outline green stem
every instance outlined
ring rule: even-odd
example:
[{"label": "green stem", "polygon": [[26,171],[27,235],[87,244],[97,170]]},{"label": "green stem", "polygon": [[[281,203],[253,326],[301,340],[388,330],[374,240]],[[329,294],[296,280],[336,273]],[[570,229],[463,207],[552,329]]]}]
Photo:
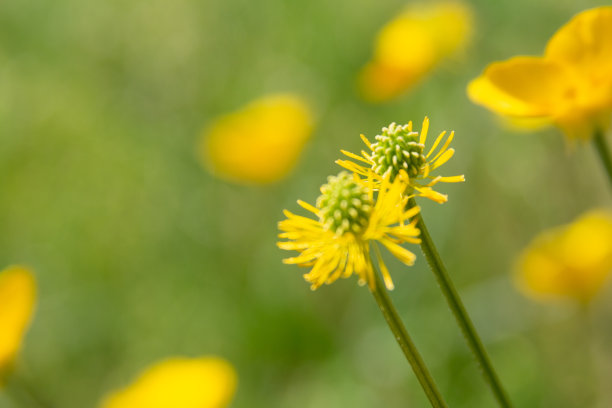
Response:
[{"label": "green stem", "polygon": [[606,171],[609,180],[612,185],[612,160],[607,143],[604,132],[600,129],[596,130],[593,138],[594,144],[603,165]]},{"label": "green stem", "polygon": [[370,289],[396,340],[412,368],[427,397],[434,408],[448,408],[434,381],[416,347],[407,332],[388,294],[376,272],[375,273],[375,287]]},{"label": "green stem", "polygon": [[[493,393],[495,398],[501,407],[510,408],[511,404],[492,365],[485,349],[463,304],[439,255],[426,227],[420,212],[416,217],[417,219],[417,226],[421,232],[421,248],[430,266],[463,334],[469,347],[473,353],[482,370],[485,379],[489,385]],[[416,206],[415,198],[411,198],[408,203],[409,208]]]}]

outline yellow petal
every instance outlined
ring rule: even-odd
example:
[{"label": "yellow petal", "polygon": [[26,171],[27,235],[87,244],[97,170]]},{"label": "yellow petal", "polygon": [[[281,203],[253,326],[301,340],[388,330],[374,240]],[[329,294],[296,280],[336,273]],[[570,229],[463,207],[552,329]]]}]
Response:
[{"label": "yellow petal", "polygon": [[416,257],[414,254],[405,248],[395,243],[388,238],[384,237],[380,241],[394,256],[406,265],[411,266],[414,264]]},{"label": "yellow petal", "polygon": [[271,183],[281,180],[293,169],[306,142],[310,136],[312,127],[312,119],[310,110],[304,101],[295,95],[270,95],[255,101],[238,111],[218,118],[203,134],[199,154],[205,165],[218,176],[238,183]]},{"label": "yellow petal", "polygon": [[459,175],[455,176],[447,176],[439,177],[438,181],[441,182],[451,183],[464,182],[465,180],[465,176],[463,175]]},{"label": "yellow petal", "polygon": [[0,386],[2,382],[2,377],[7,374],[22,344],[24,335],[31,320],[36,300],[36,284],[34,276],[28,268],[21,266],[11,266],[0,272]]},{"label": "yellow petal", "polygon": [[602,264],[609,265],[612,269],[612,217],[607,213],[599,211],[594,211],[584,215],[568,227],[563,236],[561,244],[560,252],[563,256],[563,261],[573,269],[592,270],[599,269]]},{"label": "yellow petal", "polygon": [[588,302],[603,286],[612,272],[612,215],[602,211],[594,211],[584,215],[569,225],[546,231],[536,238],[522,254],[518,262],[518,275],[521,288],[531,295],[542,298],[548,296],[566,297],[575,299],[581,302]]},{"label": "yellow petal", "polygon": [[130,385],[124,389],[111,394],[101,403],[101,408],[222,408],[228,406],[235,392],[237,378],[234,368],[225,360],[215,357],[204,357],[200,358],[171,358],[156,364],[146,370]]},{"label": "yellow petal", "polygon": [[414,186],[414,189],[420,193],[418,195],[429,199],[440,204],[444,203],[448,201],[448,196],[444,194],[442,194],[436,191],[429,187],[422,187]]},{"label": "yellow petal", "polygon": [[358,85],[361,96],[366,100],[370,102],[382,102],[390,100],[400,95],[421,78],[421,72],[415,70],[403,69],[374,62],[370,62],[363,67],[358,77]]},{"label": "yellow petal", "polygon": [[470,37],[473,23],[471,10],[467,6],[455,1],[450,1],[427,6],[423,4],[412,6],[399,15],[382,28],[377,37],[375,47],[374,60],[382,64],[421,73],[428,71],[438,61],[462,48]]},{"label": "yellow petal", "polygon": [[444,152],[433,164],[431,168],[433,170],[434,170],[439,167],[446,163],[453,156],[455,152],[454,148],[450,148],[450,149],[444,151]]},{"label": "yellow petal", "polygon": [[589,77],[596,81],[601,81],[603,85],[612,83],[612,7],[608,6],[587,10],[576,15],[565,25],[558,30],[548,43],[545,54],[547,58],[573,66]]},{"label": "yellow petal", "polygon": [[430,27],[434,27],[433,32],[439,55],[449,55],[464,47],[471,37],[473,29],[473,17],[471,9],[468,6],[457,1],[450,1],[437,4],[431,14]]},{"label": "yellow petal", "polygon": [[[376,258],[386,287],[389,291],[394,289],[394,285],[388,269],[381,255],[380,250],[377,245],[374,245]],[[375,283],[375,279],[372,279],[372,282]]]},{"label": "yellow petal", "polygon": [[375,40],[373,56],[371,60],[360,72],[358,80],[360,90],[363,97],[372,102],[383,102],[394,98],[406,91],[422,78],[444,59],[465,45],[470,36],[472,23],[471,12],[467,7],[457,2],[443,2],[433,6],[420,5],[406,9],[382,27]]},{"label": "yellow petal", "polygon": [[381,29],[376,40],[374,60],[382,65],[412,72],[419,75],[430,69],[436,58],[436,47],[435,40],[432,35],[433,30],[428,26],[428,22],[422,20],[419,16],[412,12],[406,12],[394,19]]},{"label": "yellow petal", "polygon": [[517,117],[546,117],[552,120],[560,111],[564,111],[567,107],[567,99],[572,97],[575,92],[575,84],[574,79],[564,66],[556,62],[534,57],[516,57],[506,61],[493,63],[488,66],[480,77],[472,81],[468,86],[468,95],[473,102],[484,106],[500,114]]}]

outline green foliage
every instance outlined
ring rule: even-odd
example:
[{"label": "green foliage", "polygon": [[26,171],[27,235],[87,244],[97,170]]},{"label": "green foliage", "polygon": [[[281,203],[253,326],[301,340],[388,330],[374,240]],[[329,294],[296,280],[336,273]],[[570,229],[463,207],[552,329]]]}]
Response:
[{"label": "green foliage", "polygon": [[[567,157],[563,140],[553,129],[537,136],[517,134],[498,125],[489,113],[468,103],[464,86],[491,61],[522,53],[539,53],[556,28],[595,1],[479,1],[473,4],[477,20],[476,39],[460,59],[440,68],[397,102],[373,106],[360,102],[354,89],[355,74],[367,59],[375,31],[404,5],[399,1],[174,0],[162,1],[4,0],[0,2],[0,266],[21,262],[33,266],[39,277],[40,302],[22,354],[24,376],[59,408],[93,407],[105,393],[128,382],[144,367],[168,355],[221,355],[236,365],[240,379],[234,407],[419,407],[428,404],[368,293],[347,280],[311,293],[298,268],[282,266],[275,241],[282,208],[296,209],[295,196],[312,203],[327,174],[336,174],[340,148],[357,151],[363,147],[358,133],[376,134],[385,123],[432,118],[432,134],[454,129],[456,154],[448,174],[465,174],[467,182],[443,187],[453,200],[443,206],[424,202],[422,212],[464,300],[517,407],[579,407],[581,389],[574,382],[582,360],[564,359],[581,343],[568,328],[572,314],[556,306],[538,306],[516,294],[510,278],[514,256],[541,228],[568,222],[585,209],[608,203],[607,186],[593,152],[583,147]],[[215,179],[198,164],[195,148],[201,129],[215,116],[272,91],[295,91],[307,96],[318,113],[317,128],[296,170],[285,183],[263,188],[234,186]],[[492,407],[493,401],[475,368],[422,256],[410,270],[390,258],[396,289],[391,295],[451,407]],[[600,342],[611,344],[610,303],[603,295],[599,314],[594,318]],[[12,407],[0,394],[0,408]],[[609,350],[600,357],[610,364]]]}]

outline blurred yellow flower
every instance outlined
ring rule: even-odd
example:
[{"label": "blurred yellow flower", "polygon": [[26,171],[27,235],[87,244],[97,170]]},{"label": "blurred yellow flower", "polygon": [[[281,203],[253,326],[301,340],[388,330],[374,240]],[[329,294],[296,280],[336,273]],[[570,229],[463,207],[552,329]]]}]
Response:
[{"label": "blurred yellow flower", "polygon": [[[454,137],[454,130],[450,133],[441,147],[436,150],[446,135],[446,131],[441,132],[427,153],[425,153],[425,144],[427,139],[429,124],[429,119],[425,117],[420,133],[413,130],[412,121],[405,125],[398,125],[393,123],[382,129],[382,135],[375,135],[376,143],[371,143],[364,135],[360,136],[368,148],[369,152],[362,151],[362,157],[342,149],[343,154],[359,163],[348,160],[337,160],[336,163],[343,167],[365,177],[373,169],[375,179],[379,180],[388,174],[392,182],[400,171],[405,171],[409,177],[408,184],[408,193],[428,198],[441,204],[448,200],[447,196],[435,191],[431,187],[439,182],[461,182],[465,181],[464,175],[452,176],[432,176],[430,172],[445,164],[454,154],[454,149],[449,147]],[[420,181],[426,181],[423,185]]]},{"label": "blurred yellow flower", "polygon": [[383,178],[375,200],[372,174],[365,180],[360,180],[357,175],[342,171],[338,176],[329,176],[327,184],[323,185],[315,207],[300,200],[298,204],[319,218],[315,219],[294,215],[285,209],[284,213],[287,219],[280,222],[278,227],[282,232],[278,237],[289,240],[277,244],[282,249],[299,251],[299,256],[283,260],[284,262],[312,268],[304,277],[314,291],[323,284],[331,284],[340,277],[347,278],[354,273],[358,275],[360,285],[367,283],[371,289],[375,287],[375,280],[370,250],[371,243],[387,289],[393,289],[393,284],[387,268],[381,257],[377,242],[386,247],[394,256],[407,265],[413,265],[416,256],[399,244],[406,243],[420,243],[418,236],[420,232],[415,226],[416,220],[409,222],[419,212],[419,208],[404,209],[408,198],[401,195],[406,187],[407,175],[403,172],[391,183],[388,178]]},{"label": "blurred yellow flower", "polygon": [[203,357],[199,358],[171,358],[153,365],[146,370],[129,386],[108,396],[101,405],[102,408],[222,408],[228,406],[235,392],[237,380],[236,374],[232,365],[223,359],[215,357]]},{"label": "blurred yellow flower", "polygon": [[472,101],[508,118],[520,120],[523,124],[536,123],[554,124],[563,130],[570,139],[590,139],[596,130],[605,131],[609,124],[612,111],[612,6],[596,8],[579,13],[556,33],[548,43],[543,57],[518,56],[503,62],[496,62],[489,65],[481,76],[471,82],[468,87],[468,94]]},{"label": "blurred yellow flower", "polygon": [[382,102],[395,98],[406,91],[445,58],[453,54],[467,43],[472,31],[472,15],[467,6],[458,2],[445,2],[433,5],[424,4],[410,7],[384,26],[379,32],[375,41],[373,59],[365,65],[358,77],[358,84],[364,99],[374,102]]},{"label": "blurred yellow flower", "polygon": [[517,263],[517,274],[519,287],[529,294],[539,298],[556,297],[572,298],[586,304],[601,289],[612,271],[612,214],[602,211],[592,211],[582,216],[571,224],[541,233],[524,251]]},{"label": "blurred yellow flower", "polygon": [[15,358],[21,347],[25,333],[31,321],[36,300],[36,283],[32,272],[24,266],[11,266],[0,272],[0,385],[2,385],[4,377],[10,372]]},{"label": "blurred yellow flower", "polygon": [[312,130],[312,115],[306,103],[296,95],[279,94],[264,97],[254,101],[237,111],[218,118],[207,128],[203,134],[199,149],[199,153],[204,165],[221,178],[240,183],[251,184],[273,183],[282,179],[293,169],[306,142],[309,138]]}]

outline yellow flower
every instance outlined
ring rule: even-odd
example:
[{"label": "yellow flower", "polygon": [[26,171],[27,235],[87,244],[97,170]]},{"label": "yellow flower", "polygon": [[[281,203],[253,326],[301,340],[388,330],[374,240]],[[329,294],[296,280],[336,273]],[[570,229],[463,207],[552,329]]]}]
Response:
[{"label": "yellow flower", "polygon": [[527,122],[554,124],[563,130],[570,139],[588,139],[598,130],[605,131],[609,124],[612,111],[612,6],[588,10],[578,14],[557,32],[548,43],[543,57],[518,56],[503,62],[496,62],[489,65],[481,76],[471,82],[468,87],[468,94],[472,101],[508,118]]},{"label": "yellow flower", "polygon": [[450,133],[441,147],[437,149],[446,135],[446,130],[439,134],[429,151],[425,155],[425,146],[430,120],[426,117],[423,122],[420,134],[412,129],[412,121],[405,125],[397,125],[393,123],[382,129],[382,134],[375,136],[376,143],[371,143],[364,135],[360,136],[368,148],[369,152],[362,151],[361,156],[342,150],[343,154],[359,162],[359,164],[349,160],[337,160],[336,163],[343,167],[360,175],[367,176],[370,170],[374,170],[376,179],[379,180],[389,173],[392,182],[401,170],[406,171],[409,177],[408,186],[408,193],[425,197],[439,203],[447,202],[447,196],[434,191],[431,187],[439,182],[461,182],[466,180],[463,175],[445,177],[441,176],[432,176],[430,172],[445,164],[454,154],[454,148],[448,148],[454,137],[454,130]]},{"label": "yellow flower", "polygon": [[310,136],[312,128],[312,115],[305,101],[295,95],[283,94],[267,96],[252,102],[240,110],[218,118],[203,133],[199,153],[202,161],[213,173],[222,178],[243,184],[258,184],[271,183],[281,180],[293,169],[305,144]]},{"label": "yellow flower", "polygon": [[387,288],[392,289],[393,285],[390,275],[381,257],[377,242],[386,247],[394,256],[407,265],[413,265],[416,256],[399,244],[406,243],[420,243],[418,236],[421,232],[415,227],[416,219],[410,223],[409,219],[418,213],[419,208],[404,209],[408,198],[401,196],[406,187],[405,181],[406,177],[404,172],[392,183],[386,178],[382,180],[375,200],[373,177],[361,181],[355,174],[342,172],[337,176],[330,176],[327,183],[321,187],[321,194],[315,207],[300,200],[298,204],[315,215],[317,219],[295,215],[285,210],[284,213],[287,218],[279,223],[279,228],[282,232],[278,237],[289,240],[277,244],[282,249],[300,251],[298,256],[284,260],[284,262],[312,268],[304,277],[314,291],[323,284],[329,284],[341,277],[348,278],[354,273],[358,276],[360,285],[368,283],[371,289],[375,287],[374,272],[370,252],[370,243],[373,248]]},{"label": "yellow flower", "polygon": [[365,65],[358,78],[359,87],[365,99],[375,102],[387,101],[398,96],[411,87],[442,60],[451,55],[464,46],[471,34],[472,18],[470,10],[463,4],[456,2],[446,2],[435,5],[423,5],[410,7],[383,27],[376,37],[373,59]]},{"label": "yellow flower", "polygon": [[612,271],[612,214],[602,211],[592,211],[582,216],[571,224],[542,233],[528,246],[520,257],[517,264],[517,274],[519,287],[529,294],[538,298],[557,297],[571,298],[586,303],[601,289]]},{"label": "yellow flower", "polygon": [[10,371],[23,342],[23,338],[32,318],[36,297],[36,284],[34,276],[29,269],[23,266],[11,266],[0,272],[0,384],[1,386],[5,377]]},{"label": "yellow flower", "polygon": [[146,370],[129,386],[108,396],[101,405],[102,408],[221,408],[228,406],[235,392],[237,379],[234,368],[225,360],[215,357],[202,357],[200,358],[171,358],[153,365]]}]

